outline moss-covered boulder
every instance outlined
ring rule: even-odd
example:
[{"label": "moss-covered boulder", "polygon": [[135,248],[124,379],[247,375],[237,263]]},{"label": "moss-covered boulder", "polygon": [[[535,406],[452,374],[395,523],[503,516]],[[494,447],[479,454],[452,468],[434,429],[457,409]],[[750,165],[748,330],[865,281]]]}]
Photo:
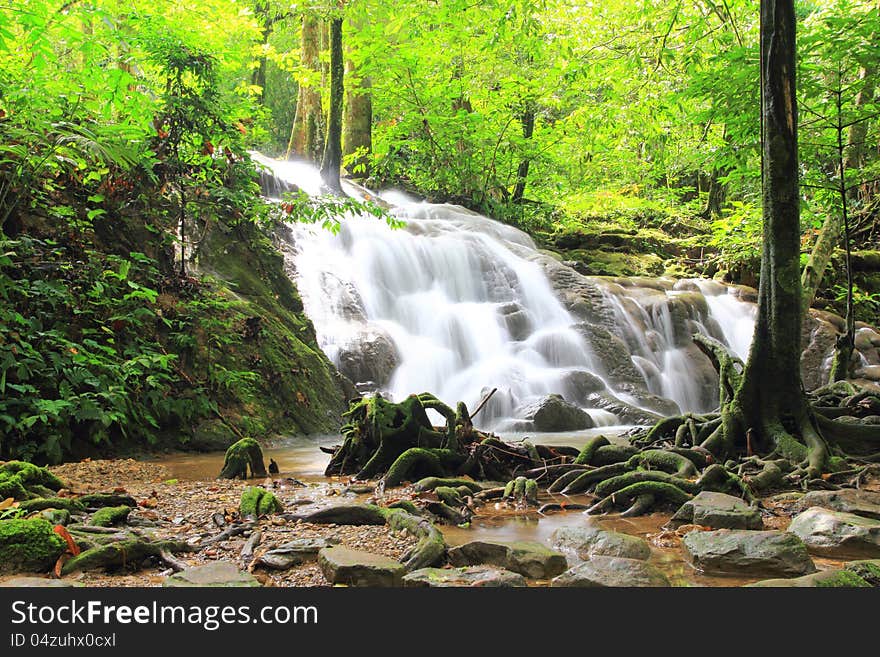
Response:
[{"label": "moss-covered boulder", "polygon": [[450,549],[448,555],[450,563],[455,566],[490,564],[536,579],[549,579],[563,572],[568,566],[564,555],[536,542],[526,541],[507,542],[486,540],[477,540]]},{"label": "moss-covered boulder", "polygon": [[225,455],[224,464],[218,478],[234,479],[238,478],[247,479],[249,470],[252,477],[267,475],[262,449],[257,441],[251,438],[243,438],[228,448]]},{"label": "moss-covered boulder", "polygon": [[85,506],[79,501],[73,498],[65,498],[51,497],[49,498],[39,498],[22,501],[19,506],[20,509],[27,513],[49,509],[62,509],[72,513],[84,513],[86,510]]},{"label": "moss-covered boulder", "polygon": [[847,563],[844,569],[854,573],[874,587],[880,587],[880,559],[872,560],[858,560]]},{"label": "moss-covered boulder", "polygon": [[128,506],[123,505],[114,507],[104,507],[95,512],[89,522],[90,525],[98,527],[108,527],[118,525],[124,523],[127,519],[132,509]]},{"label": "moss-covered boulder", "polygon": [[65,550],[67,544],[58,534],[54,533],[52,524],[41,518],[21,519],[0,521],[0,573],[31,572],[44,572],[49,570]]},{"label": "moss-covered boulder", "polygon": [[872,586],[856,573],[848,570],[833,569],[810,574],[795,578],[781,578],[764,580],[748,585],[754,587],[805,587],[828,588],[851,588],[856,587],[863,588]]},{"label": "moss-covered boulder", "polygon": [[260,516],[283,511],[283,505],[274,494],[264,488],[256,487],[248,487],[242,494],[239,507],[239,512],[242,518],[250,518],[254,519]]}]

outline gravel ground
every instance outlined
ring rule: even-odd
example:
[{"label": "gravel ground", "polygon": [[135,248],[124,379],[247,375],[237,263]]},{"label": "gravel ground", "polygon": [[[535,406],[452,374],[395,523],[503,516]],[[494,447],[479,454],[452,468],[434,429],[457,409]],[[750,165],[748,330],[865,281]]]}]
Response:
[{"label": "gravel ground", "polygon": [[[129,517],[129,524],[154,534],[156,538],[193,542],[221,533],[224,527],[238,519],[238,506],[242,490],[249,486],[261,485],[270,490],[282,501],[287,512],[306,513],[336,501],[349,503],[370,501],[369,496],[346,493],[344,483],[303,484],[293,479],[183,481],[172,479],[165,466],[129,459],[113,460],[89,460],[50,468],[68,485],[72,493],[115,492],[130,494],[139,504]],[[398,534],[383,526],[318,525],[275,517],[263,518],[258,525],[263,536],[249,564],[242,562],[240,554],[250,532],[209,546],[197,552],[178,554],[178,559],[193,567],[217,560],[233,560],[267,586],[330,586],[315,562],[282,571],[271,571],[250,564],[263,553],[295,538],[327,538],[346,546],[399,559],[415,545],[416,541],[405,532]],[[92,571],[70,576],[89,586],[159,586],[171,571],[163,564],[150,563],[141,569],[108,573]]]}]

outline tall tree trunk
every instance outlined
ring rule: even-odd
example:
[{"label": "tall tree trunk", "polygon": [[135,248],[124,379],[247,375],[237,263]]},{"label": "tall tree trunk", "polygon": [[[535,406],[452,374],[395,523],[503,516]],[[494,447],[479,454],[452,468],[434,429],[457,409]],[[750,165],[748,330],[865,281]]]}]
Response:
[{"label": "tall tree trunk", "polygon": [[[323,117],[320,87],[314,86],[314,80],[309,84],[299,84],[296,109],[286,156],[297,155],[316,162],[320,160],[323,144]],[[305,69],[317,76],[321,70],[320,54],[321,36],[321,21],[317,18],[305,15],[302,20],[301,45],[301,61]]]},{"label": "tall tree trunk", "polygon": [[[264,104],[266,79],[267,59],[262,51],[258,61],[258,66],[252,71],[251,78],[251,84],[260,88],[259,96],[258,100],[261,105]],[[261,42],[263,46],[267,46],[273,25],[268,13],[268,4],[263,2],[258,2],[254,10],[255,14],[263,20],[262,38]]]},{"label": "tall tree trunk", "polygon": [[355,70],[355,64],[349,59],[346,63],[346,78],[349,82],[346,86],[346,98],[343,143],[343,154],[347,157],[353,155],[361,149],[363,155],[354,162],[351,168],[358,176],[367,177],[369,173],[369,155],[372,150],[371,130],[372,124],[372,109],[371,82],[369,77],[359,78],[356,84],[353,82]]},{"label": "tall tree trunk", "polygon": [[815,477],[822,470],[827,456],[827,446],[817,431],[802,387],[801,374],[801,331],[803,314],[799,267],[800,245],[798,170],[794,0],[761,0],[762,166],[763,243],[756,328],[741,382],[732,400],[722,408],[723,432],[729,449],[742,450],[744,445],[778,453],[797,462],[809,461],[808,473]]},{"label": "tall tree trunk", "polygon": [[330,100],[329,105],[327,135],[321,167],[321,176],[324,182],[331,191],[341,194],[342,190],[340,179],[341,157],[342,153],[341,136],[341,128],[344,93],[344,66],[342,44],[342,18],[332,18],[330,25]]},{"label": "tall tree trunk", "polygon": [[[521,202],[524,196],[530,165],[530,158],[524,157],[518,167],[516,184],[511,198],[512,202],[517,203]],[[524,139],[528,141],[532,138],[534,131],[536,114],[534,104],[526,100],[521,117],[522,131]]]},{"label": "tall tree trunk", "polygon": [[[829,213],[824,221],[802,274],[803,298],[804,309],[811,307],[823,278],[824,274],[843,233],[843,217],[837,213]],[[851,125],[848,131],[846,153],[844,159],[844,171],[863,166],[865,140],[868,128],[868,121],[861,121]],[[856,112],[872,101],[875,93],[876,76],[873,68],[861,68],[860,75],[862,86],[854,101]]]}]

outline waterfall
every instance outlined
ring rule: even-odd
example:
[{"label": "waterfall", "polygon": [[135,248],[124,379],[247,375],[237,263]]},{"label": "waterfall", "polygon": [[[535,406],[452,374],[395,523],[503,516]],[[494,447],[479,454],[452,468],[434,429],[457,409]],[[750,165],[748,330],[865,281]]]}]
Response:
[{"label": "waterfall", "polygon": [[[413,392],[431,391],[449,404],[464,400],[472,409],[491,388],[499,389],[480,416],[480,425],[498,430],[521,427],[523,409],[555,392],[588,413],[594,425],[622,424],[620,407],[648,408],[651,395],[673,400],[681,411],[707,411],[717,402],[717,388],[706,392],[704,378],[691,372],[698,357],[687,332],[698,329],[725,342],[741,355],[751,339],[753,306],[725,293],[727,287],[707,281],[672,281],[650,288],[601,281],[610,322],[607,329],[626,345],[625,364],[633,373],[624,385],[601,347],[582,327],[583,321],[564,305],[539,259],[539,252],[528,234],[458,206],[415,201],[399,191],[378,194],[406,227],[392,230],[384,221],[362,216],[346,216],[337,235],[316,226],[291,223],[284,239],[284,251],[321,347],[331,360],[365,392],[376,390],[398,400]],[[281,162],[255,156],[275,177],[312,195],[320,192],[320,178],[315,167],[299,162]],[[347,183],[346,192],[358,194],[357,188]]]}]

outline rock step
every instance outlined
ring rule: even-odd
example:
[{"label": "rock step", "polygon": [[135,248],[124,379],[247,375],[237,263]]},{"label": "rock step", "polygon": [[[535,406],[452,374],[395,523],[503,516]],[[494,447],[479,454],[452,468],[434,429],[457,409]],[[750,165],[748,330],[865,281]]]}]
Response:
[{"label": "rock step", "polygon": [[722,493],[706,491],[702,491],[697,496],[683,504],[666,525],[673,530],[684,524],[693,524],[718,529],[760,530],[764,528],[763,520],[760,511],[739,498]]},{"label": "rock step", "polygon": [[260,587],[261,583],[250,574],[242,571],[231,561],[218,561],[204,565],[189,568],[169,576],[163,581],[163,586],[170,587]]},{"label": "rock step", "polygon": [[343,584],[351,586],[372,587],[392,587],[401,585],[405,569],[401,563],[385,556],[356,550],[342,546],[334,546],[321,549],[318,554],[318,563],[326,579],[334,584]]},{"label": "rock step", "polygon": [[407,587],[524,587],[528,584],[522,575],[500,568],[484,565],[456,568],[425,568],[413,571],[403,577],[403,584]]},{"label": "rock step", "polygon": [[619,557],[642,560],[647,560],[651,554],[650,544],[644,539],[619,532],[610,531],[602,529],[596,525],[589,525],[584,527],[562,527],[556,530],[551,537],[551,542],[554,548],[576,560],[584,561],[589,559],[593,556],[604,556]]},{"label": "rock step", "polygon": [[596,555],[566,571],[552,580],[551,587],[666,587],[670,586],[669,580],[659,569],[643,560]]}]

